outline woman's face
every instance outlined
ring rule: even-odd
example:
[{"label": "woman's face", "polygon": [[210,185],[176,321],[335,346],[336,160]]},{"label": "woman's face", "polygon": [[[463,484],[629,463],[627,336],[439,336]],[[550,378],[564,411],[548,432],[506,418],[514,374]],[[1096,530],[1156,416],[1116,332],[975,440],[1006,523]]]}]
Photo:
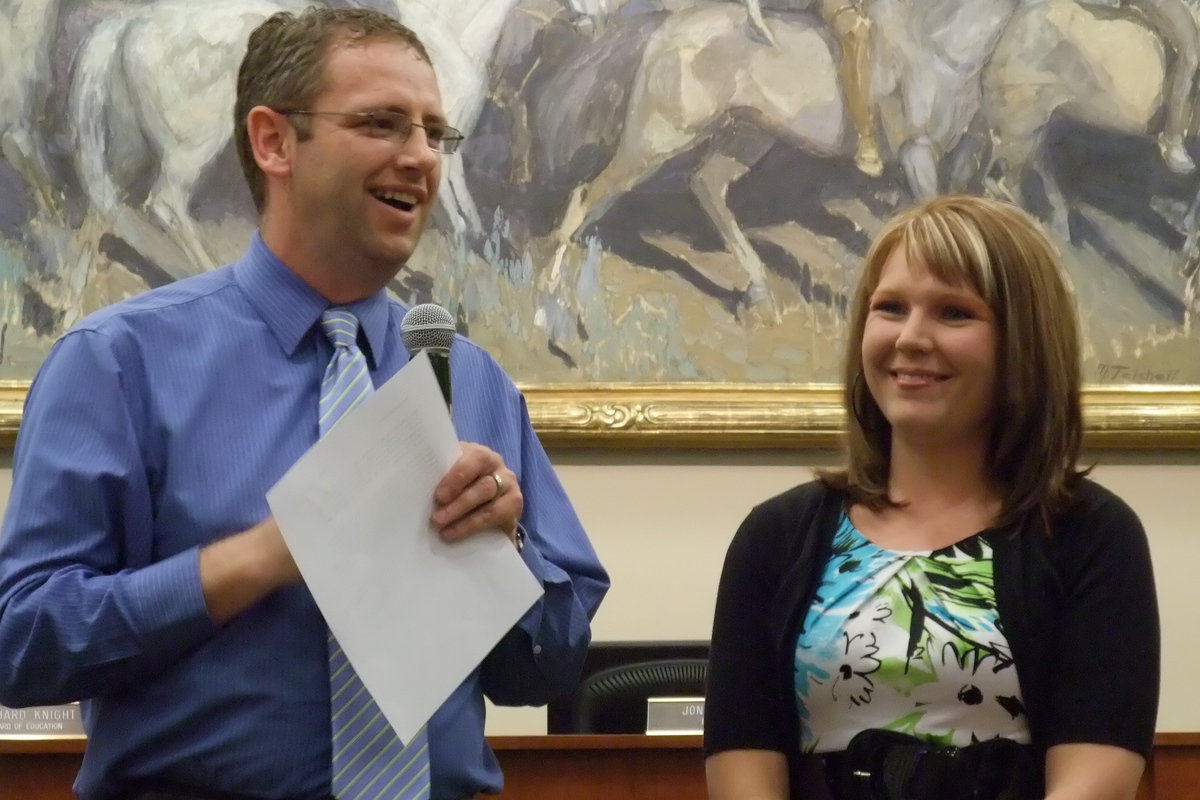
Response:
[{"label": "woman's face", "polygon": [[862,344],[863,375],[871,394],[892,427],[893,436],[928,442],[974,444],[985,442],[993,420],[997,383],[997,330],[993,313],[982,297],[968,285],[950,285],[939,280],[921,263],[909,263],[903,244],[898,245],[884,263],[879,282],[869,300]]}]

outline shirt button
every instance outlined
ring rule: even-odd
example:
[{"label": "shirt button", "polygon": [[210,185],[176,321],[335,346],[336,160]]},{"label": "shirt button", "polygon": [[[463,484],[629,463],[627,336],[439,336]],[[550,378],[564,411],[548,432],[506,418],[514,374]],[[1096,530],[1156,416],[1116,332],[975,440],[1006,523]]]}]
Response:
[{"label": "shirt button", "polygon": [[534,655],[539,655],[542,651],[542,645],[534,645],[532,650]]}]

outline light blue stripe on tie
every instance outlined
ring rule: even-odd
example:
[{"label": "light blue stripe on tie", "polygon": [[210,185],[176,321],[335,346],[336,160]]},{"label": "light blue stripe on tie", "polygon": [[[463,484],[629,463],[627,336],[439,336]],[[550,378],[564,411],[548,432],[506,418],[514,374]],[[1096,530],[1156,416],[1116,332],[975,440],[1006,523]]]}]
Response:
[{"label": "light blue stripe on tie", "polygon": [[[430,792],[428,741],[424,727],[407,746],[401,743],[331,632],[328,639],[331,704],[332,766],[331,792],[340,800],[428,800]],[[358,320],[348,310],[335,308],[323,313],[320,327],[335,349],[320,386],[318,410],[319,432],[323,435],[374,391],[365,358],[357,344]]]}]

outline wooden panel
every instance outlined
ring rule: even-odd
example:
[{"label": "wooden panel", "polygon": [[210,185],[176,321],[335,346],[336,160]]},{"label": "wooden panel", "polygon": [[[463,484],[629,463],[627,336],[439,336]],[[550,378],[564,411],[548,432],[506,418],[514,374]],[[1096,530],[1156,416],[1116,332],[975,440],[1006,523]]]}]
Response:
[{"label": "wooden panel", "polygon": [[641,750],[556,750],[511,750],[498,752],[505,775],[505,790],[499,797],[503,800],[620,800],[624,798],[644,798],[656,800],[706,800],[702,759],[700,750],[645,749]]},{"label": "wooden panel", "polygon": [[1152,800],[1200,800],[1200,746],[1157,747],[1151,772],[1151,783],[1153,787]]},{"label": "wooden panel", "polygon": [[[511,736],[489,737],[506,775],[506,788],[500,800],[706,800],[700,736],[667,736],[615,735],[611,736]],[[0,740],[0,800],[73,800],[71,785],[80,763],[84,742],[79,740],[20,741]],[[1200,800],[1200,733],[1167,733],[1156,736],[1155,756],[1139,788],[1136,800]]]},{"label": "wooden panel", "polygon": [[0,798],[7,800],[75,800],[71,787],[81,761],[81,755],[66,753],[33,753],[19,754],[0,754]]},{"label": "wooden panel", "polygon": [[620,800],[626,798],[653,798],[657,800],[706,800],[700,736],[586,735],[555,735],[551,736],[499,736],[488,738],[501,763],[505,776],[505,790],[500,796],[501,800]]},{"label": "wooden panel", "polygon": [[1196,732],[1162,732],[1156,734],[1154,740],[1155,746],[1181,746],[1200,747],[1200,733]]},{"label": "wooden panel", "polygon": [[83,753],[86,748],[86,738],[55,739],[0,739],[0,754],[73,753]]}]

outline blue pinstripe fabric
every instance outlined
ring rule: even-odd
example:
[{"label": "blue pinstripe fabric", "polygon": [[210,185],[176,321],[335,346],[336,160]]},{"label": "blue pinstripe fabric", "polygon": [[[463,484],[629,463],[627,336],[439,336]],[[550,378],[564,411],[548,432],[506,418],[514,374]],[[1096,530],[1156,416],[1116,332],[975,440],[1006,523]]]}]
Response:
[{"label": "blue pinstripe fabric", "polygon": [[[338,644],[331,632],[329,637],[332,743],[332,792],[341,800],[426,800],[430,795],[430,781],[428,743],[424,727],[407,745],[402,744]],[[322,313],[321,328],[335,349],[322,381],[318,411],[320,435],[324,435],[349,411],[372,393],[373,386],[365,358],[357,344],[359,320],[345,308],[331,308]]]}]

